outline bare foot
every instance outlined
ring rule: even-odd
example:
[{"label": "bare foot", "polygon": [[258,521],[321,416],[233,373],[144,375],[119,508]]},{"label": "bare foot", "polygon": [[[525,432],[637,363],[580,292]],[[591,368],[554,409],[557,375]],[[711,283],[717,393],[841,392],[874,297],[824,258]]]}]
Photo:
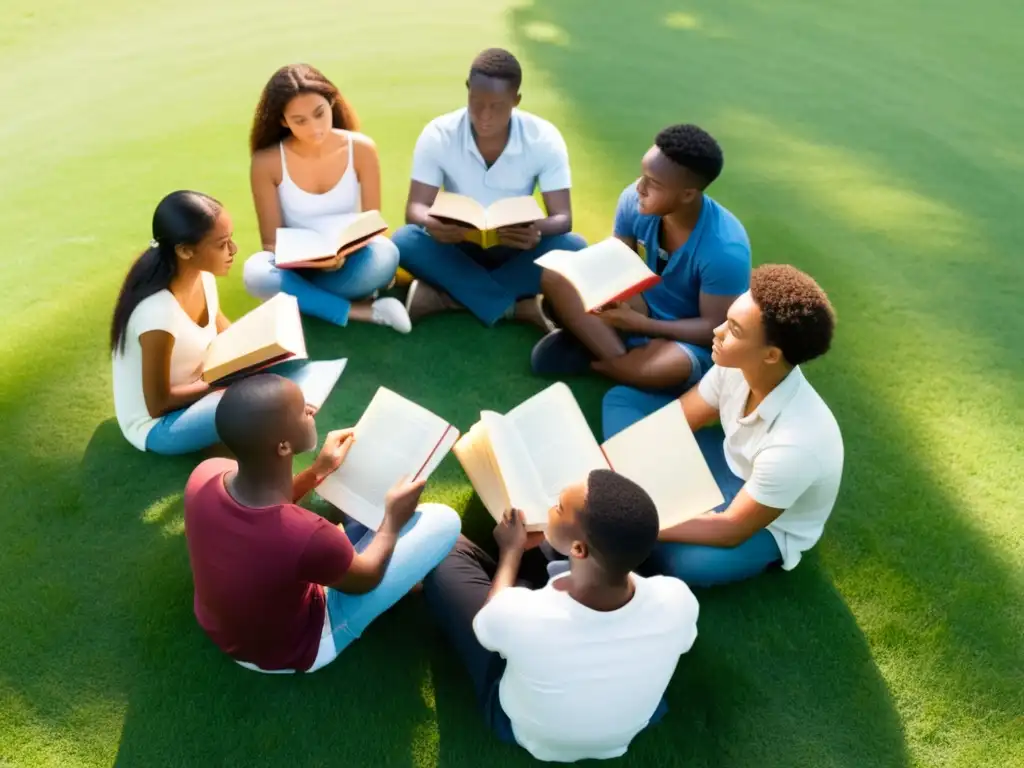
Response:
[{"label": "bare foot", "polygon": [[410,286],[405,305],[410,318],[414,322],[429,315],[441,312],[462,309],[460,305],[448,295],[417,279]]},{"label": "bare foot", "polygon": [[556,330],[556,326],[545,313],[542,308],[543,296],[539,295],[528,299],[523,299],[517,302],[514,310],[513,319],[520,322],[531,323],[546,333]]}]

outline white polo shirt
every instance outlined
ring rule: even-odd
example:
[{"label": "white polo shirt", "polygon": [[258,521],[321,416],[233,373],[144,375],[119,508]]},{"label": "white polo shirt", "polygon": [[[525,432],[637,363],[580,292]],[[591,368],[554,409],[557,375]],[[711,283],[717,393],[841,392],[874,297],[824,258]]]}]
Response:
[{"label": "white polo shirt", "polygon": [[840,429],[830,409],[797,367],[747,416],[743,416],[750,390],[741,371],[715,365],[699,383],[699,393],[708,404],[718,408],[725,435],[724,454],[730,470],[745,481],[745,490],[758,503],[785,511],[768,526],[779,547],[785,571],[798,565],[802,555],[818,541],[838,495],[844,459],[844,449]]},{"label": "white polo shirt", "polygon": [[538,184],[542,193],[570,188],[571,180],[567,147],[561,134],[553,124],[527,112],[513,109],[507,146],[492,167],[488,168],[473,137],[468,109],[462,108],[433,119],[423,130],[416,144],[413,157],[412,180],[472,198],[485,207],[503,198],[532,194]]}]

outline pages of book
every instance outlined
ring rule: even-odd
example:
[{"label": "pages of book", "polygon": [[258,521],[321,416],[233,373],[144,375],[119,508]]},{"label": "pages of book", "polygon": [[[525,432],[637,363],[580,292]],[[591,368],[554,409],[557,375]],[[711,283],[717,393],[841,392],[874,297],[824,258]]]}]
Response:
[{"label": "pages of book", "polygon": [[429,212],[432,217],[447,219],[466,224],[480,230],[487,230],[487,218],[485,210],[478,202],[466,196],[440,190],[437,194]]},{"label": "pages of book", "polygon": [[297,300],[293,296],[283,293],[279,293],[239,319],[223,332],[216,336],[206,352],[202,377],[207,382],[221,382],[228,377],[244,372],[250,372],[287,359],[305,359],[307,355],[302,325]]},{"label": "pages of book", "polygon": [[605,442],[602,448],[612,470],[629,478],[646,490],[657,506],[661,529],[671,528],[687,519],[712,510],[723,502],[724,498],[689,426],[679,400],[674,400],[661,409],[632,425]]},{"label": "pages of book", "polygon": [[378,210],[373,210],[359,213],[325,216],[311,228],[278,228],[276,234],[275,265],[282,268],[315,267],[316,263],[356,249],[373,237],[387,230],[387,225]]},{"label": "pages of book", "polygon": [[632,249],[617,238],[612,237],[577,252],[552,251],[538,258],[535,262],[543,268],[559,273],[571,283],[579,294],[585,310],[589,312],[616,301],[622,301],[653,286],[661,280]]},{"label": "pages of book", "polygon": [[486,219],[487,229],[498,229],[503,227],[527,224],[546,218],[546,214],[533,196],[517,196],[496,201],[486,209]]},{"label": "pages of book", "polygon": [[341,510],[371,530],[377,530],[383,520],[386,492],[405,476],[411,481],[429,477],[454,445],[459,436],[458,430],[430,411],[386,388],[380,387],[355,428],[355,442],[338,470],[327,477],[318,489],[318,493]]},{"label": "pages of book", "polygon": [[502,199],[485,208],[471,198],[441,190],[438,193],[429,211],[432,216],[464,223],[482,231],[492,230],[507,226],[525,224],[545,218],[546,214],[533,196],[520,196]]}]

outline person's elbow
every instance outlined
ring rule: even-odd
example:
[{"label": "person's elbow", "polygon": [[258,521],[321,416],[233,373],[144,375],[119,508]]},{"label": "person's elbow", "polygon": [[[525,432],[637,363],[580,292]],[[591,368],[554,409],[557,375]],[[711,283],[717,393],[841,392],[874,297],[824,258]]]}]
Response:
[{"label": "person's elbow", "polygon": [[383,579],[386,569],[383,564],[361,562],[362,557],[358,555],[348,570],[338,582],[329,586],[337,591],[347,594],[356,595],[365,594],[375,589]]}]

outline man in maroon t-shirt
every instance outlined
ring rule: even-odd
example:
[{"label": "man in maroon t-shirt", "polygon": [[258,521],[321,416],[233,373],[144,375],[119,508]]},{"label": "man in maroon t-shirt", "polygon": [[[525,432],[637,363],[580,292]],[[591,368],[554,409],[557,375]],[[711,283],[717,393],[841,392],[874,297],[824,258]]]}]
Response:
[{"label": "man in maroon t-shirt", "polygon": [[424,483],[398,483],[387,495],[385,519],[376,533],[352,526],[356,547],[341,528],[295,504],[341,465],[355,438],[351,429],[330,432],[318,457],[310,468],[292,477],[292,456],[316,448],[317,436],[312,409],[307,407],[299,387],[277,375],[261,374],[231,384],[217,407],[216,422],[219,436],[238,460],[207,459],[194,470],[185,489],[185,529],[194,581],[194,612],[201,627],[223,651],[247,666],[266,671],[312,671],[329,662],[374,620],[427,574],[452,548],[461,526],[457,513],[440,505],[417,505]]}]

